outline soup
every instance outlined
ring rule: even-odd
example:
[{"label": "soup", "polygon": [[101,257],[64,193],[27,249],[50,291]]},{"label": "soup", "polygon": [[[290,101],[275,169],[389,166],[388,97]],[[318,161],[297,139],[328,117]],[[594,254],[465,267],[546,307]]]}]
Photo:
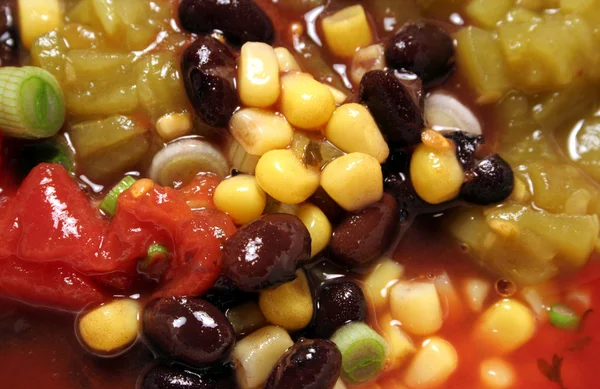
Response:
[{"label": "soup", "polygon": [[599,388],[597,373],[600,286],[598,172],[599,151],[600,5],[597,0],[234,0],[21,0],[2,2],[0,49],[0,379],[1,387],[172,389],[183,388],[365,388],[388,389],[453,388]]}]

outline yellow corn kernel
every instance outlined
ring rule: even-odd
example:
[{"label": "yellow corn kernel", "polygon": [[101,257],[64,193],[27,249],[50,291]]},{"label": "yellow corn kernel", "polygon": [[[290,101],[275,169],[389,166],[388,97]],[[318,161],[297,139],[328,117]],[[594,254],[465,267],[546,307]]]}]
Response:
[{"label": "yellow corn kernel", "polygon": [[[463,183],[464,179],[464,174],[453,147],[445,148],[423,143],[416,147],[411,158],[410,169],[410,174],[413,185],[416,192],[422,199],[431,204],[437,204],[454,199],[458,194]],[[442,134],[438,135],[443,138]]]},{"label": "yellow corn kernel", "polygon": [[229,126],[230,132],[233,136],[242,146],[248,154],[261,156],[270,150],[287,148],[290,144],[293,137],[293,131],[290,125],[283,117],[279,116],[272,112],[264,110],[252,108],[246,108],[238,111],[232,116]]},{"label": "yellow corn kernel", "polygon": [[232,325],[237,336],[242,336],[252,332],[261,328],[267,324],[266,320],[261,311],[257,303],[251,300],[250,302],[244,303],[227,310],[226,316]]},{"label": "yellow corn kernel", "polygon": [[374,70],[383,70],[386,65],[384,51],[382,44],[375,44],[361,49],[356,52],[353,57],[350,70],[350,78],[354,85],[359,85],[365,73]]},{"label": "yellow corn kernel", "polygon": [[330,50],[336,55],[342,57],[351,57],[359,48],[367,46],[372,43],[372,34],[364,9],[361,5],[354,5],[343,9],[330,16],[324,18],[322,24],[325,39]]},{"label": "yellow corn kernel", "polygon": [[120,299],[100,306],[84,314],[78,322],[78,332],[79,338],[86,347],[98,352],[108,354],[123,351],[128,347],[134,343],[137,338],[140,327],[139,316],[141,309],[139,302],[131,299]]},{"label": "yellow corn kernel", "polygon": [[490,358],[481,362],[480,367],[480,378],[485,388],[494,389],[507,389],[513,387],[515,379],[515,375],[513,367],[507,362],[499,358]]},{"label": "yellow corn kernel", "polygon": [[259,304],[260,308],[268,322],[282,327],[290,331],[297,331],[306,327],[311,321],[313,314],[313,303],[310,289],[307,278],[303,270],[296,271],[297,278],[293,281],[289,282],[275,288],[263,290],[259,296]]},{"label": "yellow corn kernel", "polygon": [[440,299],[438,293],[434,284],[425,282],[402,281],[397,282],[391,289],[390,294],[390,311],[393,319],[398,320],[401,324],[403,329],[415,335],[429,335],[438,331],[441,327],[443,323],[443,314]]},{"label": "yellow corn kernel", "polygon": [[366,296],[377,311],[380,311],[388,308],[389,294],[389,290],[404,274],[404,266],[389,258],[384,258],[378,262],[364,280],[364,284],[366,288]]},{"label": "yellow corn kernel", "polygon": [[58,28],[63,22],[62,6],[59,0],[18,0],[19,30],[20,36],[24,47],[28,50],[30,49],[34,40],[39,36]]},{"label": "yellow corn kernel", "polygon": [[193,128],[193,123],[191,114],[186,112],[174,113],[164,115],[157,120],[156,125],[156,130],[159,136],[165,141],[170,141],[185,135],[189,135]]},{"label": "yellow corn kernel", "polygon": [[439,387],[443,385],[456,369],[458,365],[458,354],[450,342],[438,337],[433,337],[424,341],[422,345],[408,367],[405,373],[404,380],[405,384],[414,389],[427,389]]},{"label": "yellow corn kernel", "polygon": [[389,346],[389,350],[388,361],[386,365],[386,371],[395,370],[405,363],[410,356],[415,353],[416,349],[410,336],[403,331],[395,320],[393,320],[389,313],[386,313],[378,319],[378,323]]},{"label": "yellow corn kernel", "polygon": [[354,103],[350,103],[338,107],[334,112],[326,127],[325,134],[328,140],[343,151],[348,153],[357,152],[368,154],[377,159],[379,163],[384,163],[389,154],[389,148],[375,121],[369,111],[364,106]]},{"label": "yellow corn kernel", "polygon": [[510,198],[512,200],[519,203],[524,203],[529,200],[531,196],[528,189],[522,179],[515,177],[514,180],[514,186]]},{"label": "yellow corn kernel", "polygon": [[338,89],[330,85],[326,85],[331,92],[334,97],[335,104],[338,106],[344,103],[348,98],[348,97],[345,93]]},{"label": "yellow corn kernel", "polygon": [[492,352],[503,353],[509,353],[517,349],[530,340],[535,332],[535,320],[531,311],[521,303],[512,299],[503,299],[487,309],[481,316],[475,326],[474,333],[475,339]]},{"label": "yellow corn kernel", "polygon": [[315,80],[310,76],[303,73],[291,73],[282,77],[281,82],[282,86],[281,95],[281,111],[291,124],[301,129],[308,130],[318,130],[326,124],[335,110],[335,100],[333,94],[327,86]]},{"label": "yellow corn kernel", "polygon": [[241,174],[227,179],[221,182],[216,188],[214,192],[214,204],[219,210],[228,214],[237,225],[244,225],[259,217],[264,211],[266,204],[266,194],[258,184],[256,178],[251,175]]},{"label": "yellow corn kernel", "polygon": [[336,159],[331,162],[323,169],[321,177],[321,185],[331,198],[343,208],[349,211],[355,211],[380,200],[383,195],[383,179],[381,166],[375,158],[367,154],[357,152],[345,155]]},{"label": "yellow corn kernel", "polygon": [[319,185],[319,173],[304,166],[301,162],[289,148],[285,150],[273,150],[266,153],[260,158],[256,166],[255,173],[256,178],[259,184],[264,191],[277,200],[286,204],[298,204],[305,201],[315,192]]},{"label": "yellow corn kernel", "polygon": [[129,189],[131,191],[132,195],[134,198],[138,198],[147,193],[153,188],[154,184],[153,180],[146,178],[145,178],[137,180]]},{"label": "yellow corn kernel", "polygon": [[324,249],[328,244],[331,238],[332,232],[332,227],[330,222],[327,217],[319,207],[309,203],[305,203],[300,206],[296,214],[308,229],[311,237],[311,257],[313,257]]},{"label": "yellow corn kernel", "polygon": [[261,387],[285,351],[294,344],[287,331],[280,327],[274,326],[266,326],[254,332],[237,342],[231,355],[237,376],[237,382],[241,389],[255,389]]},{"label": "yellow corn kernel", "polygon": [[274,49],[274,50],[278,60],[279,68],[280,73],[286,73],[292,71],[301,71],[300,66],[289,50],[283,47],[278,47]]},{"label": "yellow corn kernel", "polygon": [[279,72],[279,68],[277,56],[274,50],[270,45],[259,42],[247,42],[242,46],[239,60],[238,73],[238,90],[242,103],[248,106],[262,108],[270,107],[278,100],[280,92]]}]

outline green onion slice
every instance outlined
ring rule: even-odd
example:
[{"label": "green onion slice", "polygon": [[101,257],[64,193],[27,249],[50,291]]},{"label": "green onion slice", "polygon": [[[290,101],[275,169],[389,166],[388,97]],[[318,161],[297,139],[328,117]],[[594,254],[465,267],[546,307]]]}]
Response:
[{"label": "green onion slice", "polygon": [[59,131],[65,121],[65,106],[63,92],[56,78],[47,71],[36,67],[26,66],[24,67],[6,67],[0,68],[0,127],[3,132],[10,136],[35,139],[51,137]]},{"label": "green onion slice", "polygon": [[565,305],[561,304],[554,304],[550,309],[549,316],[551,325],[557,328],[561,329],[570,330],[574,330],[578,328],[580,321],[580,317],[571,309]]},{"label": "green onion slice", "polygon": [[122,193],[133,185],[136,181],[132,176],[126,176],[117,184],[111,189],[102,202],[100,206],[100,209],[110,216],[114,216],[116,212],[118,202],[118,198]]},{"label": "green onion slice", "polygon": [[373,378],[384,368],[388,352],[388,346],[385,340],[366,324],[361,322],[352,322],[338,329],[333,335],[331,339],[338,347],[342,355],[342,378],[348,382],[358,383],[367,381]]},{"label": "green onion slice", "polygon": [[160,244],[155,244],[151,245],[148,249],[147,254],[147,262],[151,263],[156,261],[157,260],[163,259],[167,257],[168,255],[168,251],[166,247]]}]

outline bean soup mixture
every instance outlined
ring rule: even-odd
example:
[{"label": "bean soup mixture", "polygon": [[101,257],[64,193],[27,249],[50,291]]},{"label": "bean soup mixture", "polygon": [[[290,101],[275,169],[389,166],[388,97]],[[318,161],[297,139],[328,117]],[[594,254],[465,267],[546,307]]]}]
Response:
[{"label": "bean soup mixture", "polygon": [[600,0],[0,0],[0,388],[21,389],[430,389],[596,389],[600,381]]}]

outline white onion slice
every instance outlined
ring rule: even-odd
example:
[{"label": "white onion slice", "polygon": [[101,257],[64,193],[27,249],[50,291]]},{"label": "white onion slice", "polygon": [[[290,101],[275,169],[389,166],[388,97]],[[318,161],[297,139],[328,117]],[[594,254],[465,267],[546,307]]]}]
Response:
[{"label": "white onion slice", "polygon": [[227,161],[219,149],[207,142],[196,139],[185,139],[170,144],[155,155],[152,161],[149,171],[150,178],[159,184],[165,186],[169,186],[190,180],[197,174],[203,172],[209,172],[214,173],[223,178],[229,174],[229,166]]},{"label": "white onion slice", "polygon": [[425,100],[425,118],[428,127],[438,131],[446,130],[453,131],[460,131],[475,135],[482,135],[482,130],[479,121],[471,111],[467,107],[454,97],[448,94],[441,92],[437,92],[429,95]]}]

